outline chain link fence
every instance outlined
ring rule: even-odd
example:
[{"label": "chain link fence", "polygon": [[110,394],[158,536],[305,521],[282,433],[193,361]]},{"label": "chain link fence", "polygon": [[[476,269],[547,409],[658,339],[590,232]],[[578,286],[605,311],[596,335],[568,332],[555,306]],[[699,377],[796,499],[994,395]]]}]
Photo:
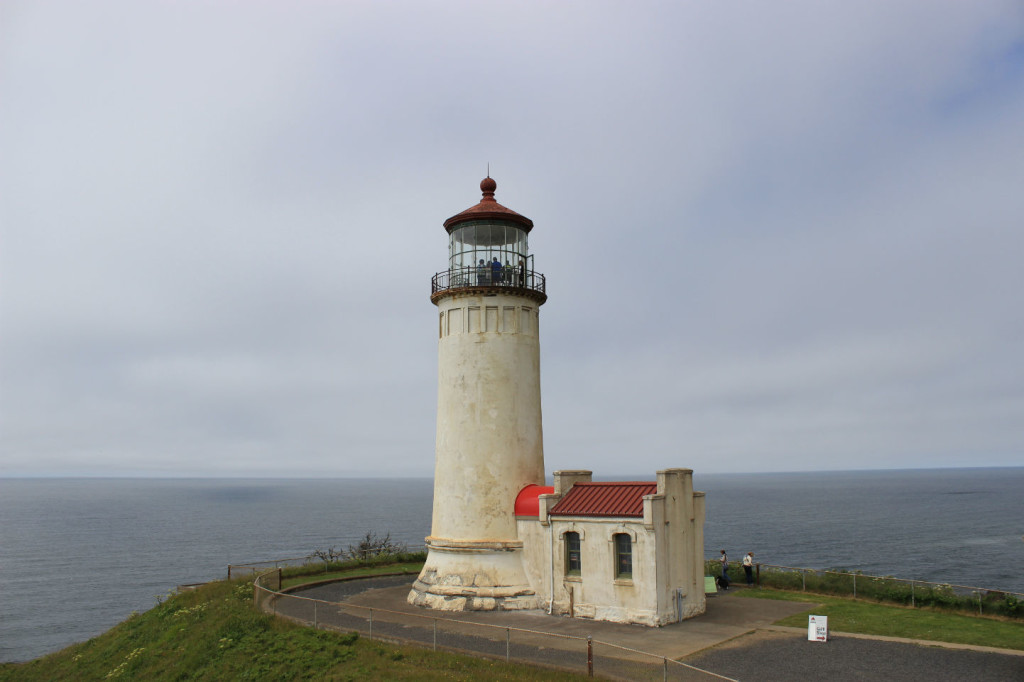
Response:
[{"label": "chain link fence", "polygon": [[282,571],[278,568],[261,574],[254,580],[254,602],[257,608],[311,627],[346,632],[356,631],[367,638],[421,646],[426,648],[466,653],[502,660],[520,662],[615,680],[676,680],[690,682],[731,679],[661,656],[589,638],[471,622],[445,616],[402,612],[347,603],[314,599],[280,591]]},{"label": "chain link fence", "polygon": [[229,581],[233,579],[266,572],[270,569],[275,569],[294,566],[300,566],[318,563],[322,563],[321,559],[311,556],[289,558],[253,562],[237,564],[229,564],[227,568],[227,578]]},{"label": "chain link fence", "polygon": [[228,564],[227,575],[228,580],[267,572],[269,569],[288,568],[302,568],[298,575],[308,575],[321,570],[325,573],[352,567],[353,561],[370,565],[381,559],[388,561],[424,561],[427,550],[426,545],[409,546],[405,543],[400,543],[396,552],[383,553],[378,550],[373,552],[369,559],[361,559],[353,554],[353,546],[350,544],[348,551],[343,550],[328,558],[315,553],[301,557],[293,557],[234,564]]},{"label": "chain link fence", "polygon": [[[1024,618],[1024,593],[952,584],[946,584],[887,576],[876,576],[855,572],[830,569],[816,569],[767,564],[755,564],[755,581],[758,586],[831,595],[849,596],[916,607],[934,607],[976,613],[980,615],[996,615],[1019,619]],[[744,574],[740,562],[729,562],[730,574],[735,582],[742,582]],[[715,559],[706,559],[706,574],[717,577],[721,571],[721,562]]]}]

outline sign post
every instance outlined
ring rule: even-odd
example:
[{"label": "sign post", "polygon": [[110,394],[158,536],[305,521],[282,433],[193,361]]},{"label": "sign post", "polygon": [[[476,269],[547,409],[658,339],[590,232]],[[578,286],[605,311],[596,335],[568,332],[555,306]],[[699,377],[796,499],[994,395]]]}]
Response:
[{"label": "sign post", "polygon": [[819,641],[823,642],[827,640],[828,633],[827,616],[819,616],[809,615],[808,632],[808,641]]}]

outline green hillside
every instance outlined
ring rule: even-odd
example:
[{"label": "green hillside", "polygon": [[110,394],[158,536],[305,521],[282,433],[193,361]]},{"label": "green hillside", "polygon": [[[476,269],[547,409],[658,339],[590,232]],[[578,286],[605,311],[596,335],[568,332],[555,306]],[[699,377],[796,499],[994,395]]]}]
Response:
[{"label": "green hillside", "polygon": [[252,585],[247,581],[222,581],[172,596],[145,613],[135,614],[103,635],[25,664],[0,664],[0,680],[22,681],[81,680],[380,680],[532,680],[536,679],[575,680],[581,676],[465,656],[363,640],[354,633],[343,634],[302,627],[257,611],[253,606]]}]

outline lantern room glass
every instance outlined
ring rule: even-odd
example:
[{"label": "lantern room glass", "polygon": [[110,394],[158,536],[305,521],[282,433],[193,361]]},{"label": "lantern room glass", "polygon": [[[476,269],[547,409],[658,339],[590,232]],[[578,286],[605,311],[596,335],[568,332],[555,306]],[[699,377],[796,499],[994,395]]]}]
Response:
[{"label": "lantern room glass", "polygon": [[454,272],[466,272],[484,265],[490,266],[495,258],[502,267],[510,270],[525,264],[527,269],[532,269],[528,249],[528,236],[525,230],[513,224],[500,221],[471,221],[461,224],[451,231],[449,241],[449,269]]}]

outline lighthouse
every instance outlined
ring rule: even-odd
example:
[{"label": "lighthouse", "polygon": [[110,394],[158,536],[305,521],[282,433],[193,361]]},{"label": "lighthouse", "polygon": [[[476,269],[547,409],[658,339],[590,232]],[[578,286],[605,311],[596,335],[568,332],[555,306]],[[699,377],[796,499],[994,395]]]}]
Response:
[{"label": "lighthouse", "polygon": [[409,603],[444,610],[536,609],[540,599],[530,583],[524,563],[523,541],[518,537],[515,510],[517,496],[525,487],[544,483],[544,466],[540,382],[539,309],[546,300],[545,276],[537,272],[527,243],[534,222],[495,201],[496,182],[488,176],[480,183],[481,201],[442,223],[448,238],[448,264],[432,278],[431,301],[438,309],[438,390],[434,488],[431,533],[426,539],[428,557],[409,595]]},{"label": "lighthouse", "polygon": [[539,308],[546,302],[546,279],[537,271],[527,243],[534,222],[495,201],[496,182],[488,176],[480,183],[480,202],[443,222],[448,238],[448,266],[433,276],[430,301],[438,308],[438,391],[433,512],[427,559],[407,598],[411,604],[447,611],[543,609],[550,614],[659,626],[699,615],[706,610],[703,551],[704,493],[694,490],[691,468],[657,470],[654,481],[593,481],[590,469],[553,471],[553,486],[545,486],[540,387]]}]

